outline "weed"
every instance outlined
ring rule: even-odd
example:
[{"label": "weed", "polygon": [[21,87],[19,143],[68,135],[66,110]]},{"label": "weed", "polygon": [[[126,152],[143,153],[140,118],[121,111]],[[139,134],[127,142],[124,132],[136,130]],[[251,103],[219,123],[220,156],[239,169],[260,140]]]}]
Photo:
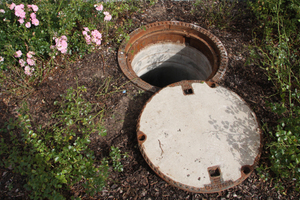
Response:
[{"label": "weed", "polygon": [[121,162],[122,157],[125,158],[129,157],[128,156],[127,153],[123,154],[122,154],[120,149],[117,147],[113,147],[112,145],[111,149],[110,156],[113,164],[112,165],[115,171],[120,172],[124,171],[123,170],[123,166]]},{"label": "weed", "polygon": [[[90,142],[90,134],[96,132],[101,135],[105,135],[106,131],[101,122],[103,110],[95,114],[91,114],[93,110],[94,106],[82,98],[82,94],[87,90],[84,86],[78,86],[77,89],[69,88],[66,95],[62,96],[62,102],[54,102],[59,108],[58,112],[53,115],[53,118],[56,122],[52,125],[45,127],[33,124],[25,104],[22,107],[19,111],[19,117],[15,121],[11,119],[0,132],[10,134],[10,141],[5,140],[1,137],[1,145],[0,153],[1,157],[0,166],[11,167],[14,173],[19,173],[27,178],[25,188],[30,191],[30,197],[34,199],[64,199],[63,191],[67,190],[75,184],[82,182],[87,194],[92,195],[102,190],[105,185],[108,176],[109,160],[104,158],[100,163],[95,163],[95,158],[93,153],[88,146]],[[122,171],[123,167],[121,163],[121,158],[122,154],[118,148],[112,147],[111,157],[114,169],[118,171]]]},{"label": "weed", "polygon": [[[64,62],[83,57],[87,53],[94,51],[101,43],[102,39],[109,38],[108,29],[114,25],[111,21],[112,16],[106,9],[106,7],[113,12],[113,16],[117,17],[119,12],[124,12],[125,8],[129,11],[135,7],[130,4],[124,3],[119,3],[120,9],[110,6],[114,3],[101,4],[94,1],[86,1],[76,0],[55,2],[38,0],[35,4],[31,4],[27,0],[22,1],[14,1],[15,3],[8,4],[0,3],[0,78],[2,84],[12,89],[20,89],[27,90],[34,86],[39,84],[56,65],[63,65],[63,63],[57,63],[57,58]],[[119,30],[118,41],[129,36]],[[129,20],[126,26],[130,27],[132,24]],[[103,37],[100,31],[106,33]]]},{"label": "weed", "polygon": [[131,82],[130,80],[126,82],[120,86],[116,86],[115,83],[116,81],[117,83],[118,79],[114,79],[113,81],[113,77],[107,77],[103,82],[101,86],[100,86],[95,94],[95,96],[106,96],[111,95],[115,93],[123,91],[123,86],[124,86],[130,82]]},{"label": "weed", "polygon": [[202,16],[205,20],[207,26],[216,26],[221,29],[229,28],[231,23],[235,18],[236,17],[234,13],[235,6],[237,3],[237,1],[228,2],[219,0],[212,0],[214,1],[206,0],[197,0],[194,4],[192,11],[191,9],[192,14],[195,14],[196,12],[200,12]]},{"label": "weed", "polygon": [[248,2],[260,23],[258,29],[255,30],[255,33],[265,36],[260,40],[256,39],[256,43],[255,48],[251,50],[251,60],[258,60],[257,64],[261,65],[265,69],[269,80],[273,82],[282,101],[269,104],[270,109],[280,118],[276,127],[269,127],[269,134],[273,140],[266,145],[269,150],[271,166],[266,166],[276,174],[275,181],[276,188],[282,191],[286,190],[286,186],[285,182],[293,182],[297,191],[300,186],[300,122],[299,124],[300,116],[300,95],[299,91],[300,87],[299,76],[299,52],[296,50],[299,46],[300,2],[292,0],[261,0],[253,3]]}]

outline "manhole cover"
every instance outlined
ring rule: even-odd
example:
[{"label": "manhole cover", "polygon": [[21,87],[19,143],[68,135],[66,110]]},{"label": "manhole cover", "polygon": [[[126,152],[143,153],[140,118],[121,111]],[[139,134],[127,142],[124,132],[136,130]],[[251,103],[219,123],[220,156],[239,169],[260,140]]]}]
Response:
[{"label": "manhole cover", "polygon": [[151,168],[161,177],[166,181],[175,186],[188,191],[202,193],[207,193],[218,192],[234,186],[240,183],[250,175],[258,161],[261,149],[261,130],[254,113],[238,95],[227,89],[210,82],[192,81],[183,81],[171,85],[164,88],[158,92],[147,102],[142,111],[138,122],[137,135],[139,146],[143,156]]},{"label": "manhole cover", "polygon": [[129,40],[122,43],[118,52],[118,59],[120,67],[126,76],[137,85],[143,89],[154,92],[170,84],[185,80],[211,80],[218,83],[223,77],[227,68],[228,58],[225,48],[219,39],[208,31],[198,26],[189,23],[164,21],[149,24],[132,32]]}]

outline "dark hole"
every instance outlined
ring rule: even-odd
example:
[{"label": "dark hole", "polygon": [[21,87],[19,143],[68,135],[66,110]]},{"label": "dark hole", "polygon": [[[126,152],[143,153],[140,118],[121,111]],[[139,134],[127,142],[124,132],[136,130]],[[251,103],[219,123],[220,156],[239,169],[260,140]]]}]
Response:
[{"label": "dark hole", "polygon": [[146,138],[147,137],[143,134],[139,136],[139,141],[144,141]]},{"label": "dark hole", "polygon": [[186,89],[185,91],[184,89],[184,94],[187,95],[194,94],[193,90],[191,89]]},{"label": "dark hole", "polygon": [[242,172],[247,175],[247,173],[248,175],[251,171],[250,167],[246,166],[243,166],[242,168]]},{"label": "dark hole", "polygon": [[216,177],[220,176],[220,172],[219,168],[215,168],[217,169],[211,169],[210,168],[209,173],[211,177]]},{"label": "dark hole", "polygon": [[165,66],[163,67],[158,67],[154,69],[149,71],[140,77],[143,80],[148,83],[157,87],[163,88],[173,83],[174,83],[185,80],[199,80],[199,78],[196,74],[189,71],[188,71],[184,68],[169,66]]}]

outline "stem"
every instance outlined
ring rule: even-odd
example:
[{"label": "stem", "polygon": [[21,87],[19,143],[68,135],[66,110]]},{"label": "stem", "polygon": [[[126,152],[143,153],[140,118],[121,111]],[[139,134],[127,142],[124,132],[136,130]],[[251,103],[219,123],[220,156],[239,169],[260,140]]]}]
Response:
[{"label": "stem", "polygon": [[61,7],[62,3],[64,0],[61,0],[60,4],[56,12],[57,13],[58,13]]},{"label": "stem", "polygon": [[[287,36],[285,32],[284,25],[283,27],[282,25],[284,34],[281,34],[280,25],[281,23],[279,14],[281,2],[281,0],[279,0],[277,8],[277,26],[279,42],[280,46],[280,51],[279,51],[280,53],[282,48],[285,51],[282,46],[282,40],[283,36],[285,39],[285,43],[287,51],[287,56],[289,57],[285,59],[287,59],[287,64],[285,64],[285,68],[281,68],[280,71],[280,75],[283,76],[285,72],[288,73],[287,76],[287,83],[289,87],[288,90],[288,98],[289,108],[293,107],[292,106],[292,100],[291,81],[291,77],[292,71],[291,73],[291,68],[289,60],[290,51],[289,50]],[[286,58],[277,58],[280,59],[279,62],[280,63],[284,63],[284,59]],[[293,112],[291,108],[290,111],[290,116],[292,116]],[[279,72],[278,75],[279,77]]]},{"label": "stem", "polygon": [[18,77],[21,78],[23,83],[25,83],[28,87],[22,85],[18,83],[16,82],[18,81],[16,81],[9,76],[8,78],[6,75],[6,78],[10,79],[12,82],[24,88],[25,88],[29,89],[30,87],[26,81],[24,79],[18,72],[19,71],[14,70],[10,71],[15,74],[16,72],[17,74],[18,75],[14,77]]}]

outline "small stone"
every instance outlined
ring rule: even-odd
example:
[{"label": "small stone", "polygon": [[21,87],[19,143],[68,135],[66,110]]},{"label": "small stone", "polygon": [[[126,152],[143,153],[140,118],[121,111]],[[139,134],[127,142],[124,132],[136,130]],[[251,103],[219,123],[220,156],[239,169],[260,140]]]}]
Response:
[{"label": "small stone", "polygon": [[111,189],[113,189],[117,188],[117,185],[115,184],[111,186]]},{"label": "small stone", "polygon": [[141,192],[141,196],[143,197],[147,195],[147,191],[145,190]]}]

